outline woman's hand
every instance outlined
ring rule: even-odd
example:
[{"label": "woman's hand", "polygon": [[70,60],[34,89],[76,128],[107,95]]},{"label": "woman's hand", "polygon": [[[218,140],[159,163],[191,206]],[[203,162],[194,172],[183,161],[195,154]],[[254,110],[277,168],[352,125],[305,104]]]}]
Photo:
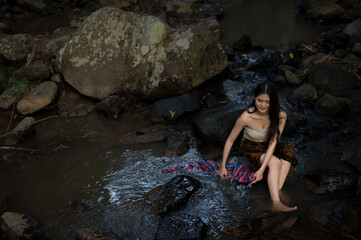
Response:
[{"label": "woman's hand", "polygon": [[253,183],[255,183],[263,179],[263,175],[264,171],[260,169],[259,170],[254,173],[256,174],[254,174],[252,179],[253,181]]},{"label": "woman's hand", "polygon": [[227,179],[227,171],[225,167],[221,167],[221,169],[219,171],[219,176],[223,179]]}]

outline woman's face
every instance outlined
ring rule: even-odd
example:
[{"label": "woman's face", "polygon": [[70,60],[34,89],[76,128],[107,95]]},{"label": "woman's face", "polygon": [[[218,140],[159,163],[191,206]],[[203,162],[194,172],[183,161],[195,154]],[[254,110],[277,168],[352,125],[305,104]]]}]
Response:
[{"label": "woman's face", "polygon": [[255,104],[257,111],[259,111],[261,113],[267,113],[269,109],[270,105],[270,98],[268,94],[261,94],[257,96],[255,96]]}]

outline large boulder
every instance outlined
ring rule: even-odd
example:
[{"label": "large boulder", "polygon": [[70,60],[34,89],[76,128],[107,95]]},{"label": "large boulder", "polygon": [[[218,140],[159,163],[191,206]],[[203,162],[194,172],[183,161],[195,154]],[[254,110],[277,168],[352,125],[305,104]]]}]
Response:
[{"label": "large boulder", "polygon": [[55,98],[57,93],[57,88],[58,90],[56,83],[48,81],[42,83],[33,89],[29,94],[19,101],[17,105],[17,109],[21,114],[26,115],[30,114],[39,110],[45,107],[54,101]]},{"label": "large boulder", "polygon": [[11,62],[22,62],[26,60],[28,55],[29,54],[30,54],[33,48],[34,44],[34,39],[31,35],[27,34],[17,34],[13,35],[1,34],[0,37],[0,59],[4,59]]},{"label": "large boulder", "polygon": [[361,42],[361,18],[360,18],[355,21],[347,25],[346,26],[343,31],[343,33],[347,34],[350,38],[350,42],[353,43]]},{"label": "large boulder", "polygon": [[157,232],[155,239],[158,240],[166,240],[170,239],[177,240],[187,240],[185,239],[200,240],[205,239],[207,230],[207,226],[200,217],[198,217],[186,214],[178,214],[178,215],[162,217],[159,222]]},{"label": "large boulder", "polygon": [[89,16],[75,33],[72,39],[59,51],[57,59],[58,67],[67,82],[84,95],[99,99],[116,93],[131,94],[147,99],[157,99],[186,92],[202,83],[206,80],[219,73],[227,66],[227,56],[219,43],[214,37],[212,33],[206,29],[198,26],[183,26],[178,29],[174,29],[164,22],[154,16],[142,16],[113,7],[104,7]]}]

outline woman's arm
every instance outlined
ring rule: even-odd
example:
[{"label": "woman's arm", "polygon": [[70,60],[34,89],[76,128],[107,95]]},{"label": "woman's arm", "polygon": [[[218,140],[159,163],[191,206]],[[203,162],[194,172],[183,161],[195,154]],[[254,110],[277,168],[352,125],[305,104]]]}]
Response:
[{"label": "woman's arm", "polygon": [[265,154],[264,159],[260,168],[255,174],[254,176],[255,182],[262,180],[263,176],[263,174],[270,160],[273,155],[274,151],[278,141],[278,139],[281,135],[284,129],[286,122],[287,118],[287,114],[285,111],[281,111],[279,117],[279,128],[280,134],[278,138],[275,135],[273,138],[269,143],[267,150]]},{"label": "woman's arm", "polygon": [[224,146],[222,159],[221,170],[220,168],[219,174],[221,178],[225,178],[227,177],[226,164],[229,154],[235,140],[245,125],[247,118],[247,112],[243,112],[242,114],[237,120],[229,136],[228,137]]}]

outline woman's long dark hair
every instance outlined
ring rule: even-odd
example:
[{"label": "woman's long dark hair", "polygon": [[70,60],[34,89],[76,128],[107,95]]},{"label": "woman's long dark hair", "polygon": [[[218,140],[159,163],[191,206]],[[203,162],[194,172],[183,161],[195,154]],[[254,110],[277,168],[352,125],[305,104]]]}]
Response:
[{"label": "woman's long dark hair", "polygon": [[[267,137],[267,140],[270,141],[275,135],[276,137],[277,141],[280,135],[279,126],[279,114],[281,109],[279,104],[277,87],[274,83],[266,81],[261,83],[257,85],[254,91],[254,97],[256,97],[260,95],[261,94],[267,94],[270,98],[269,115],[271,123],[269,129]],[[256,112],[255,99],[254,99],[248,109],[248,112],[253,113]],[[254,111],[250,112],[249,109],[254,106]]]}]

